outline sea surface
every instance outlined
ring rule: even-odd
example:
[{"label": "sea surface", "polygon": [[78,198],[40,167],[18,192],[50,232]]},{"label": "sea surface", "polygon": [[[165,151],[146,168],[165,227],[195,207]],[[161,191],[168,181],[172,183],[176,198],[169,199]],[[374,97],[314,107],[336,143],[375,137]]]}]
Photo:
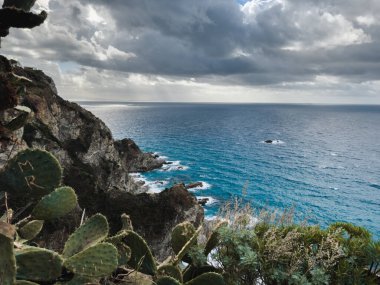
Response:
[{"label": "sea surface", "polygon": [[[196,196],[210,199],[205,207],[208,218],[216,215],[220,206],[237,196],[258,209],[264,207],[278,209],[296,208],[299,220],[306,218],[312,223],[317,223],[324,226],[333,221],[346,221],[367,227],[376,237],[380,239],[380,106],[279,105],[265,104],[234,105],[214,104],[108,103],[81,102],[82,106],[91,111],[108,125],[116,139],[131,138],[145,151],[155,152],[172,163],[158,170],[143,174],[133,174],[137,179],[144,180],[150,187],[150,192],[156,192],[179,182],[189,183],[201,181],[204,185],[192,190]],[[267,139],[275,140],[274,144],[263,143]]]}]

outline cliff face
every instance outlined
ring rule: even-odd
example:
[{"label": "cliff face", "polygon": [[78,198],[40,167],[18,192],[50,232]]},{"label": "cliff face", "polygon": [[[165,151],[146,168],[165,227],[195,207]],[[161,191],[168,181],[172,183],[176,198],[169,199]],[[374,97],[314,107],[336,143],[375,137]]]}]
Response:
[{"label": "cliff face", "polygon": [[[28,68],[23,68],[0,56],[0,72],[11,71],[19,76],[27,77],[32,82],[22,81],[27,93],[23,98],[21,104],[30,108],[33,112],[33,118],[21,129],[14,134],[15,141],[1,141],[0,158],[0,168],[10,156],[11,157],[19,151],[28,147],[45,149],[53,153],[58,159],[64,169],[63,183],[76,189],[81,207],[86,209],[86,213],[90,214],[101,212],[108,216],[113,230],[117,230],[118,222],[121,213],[131,214],[133,222],[140,233],[145,236],[154,245],[158,245],[162,241],[167,240],[167,232],[178,222],[189,220],[198,223],[203,219],[203,210],[197,203],[195,198],[180,186],[159,194],[142,194],[146,189],[129,177],[128,172],[141,171],[147,171],[160,167],[164,162],[157,159],[148,153],[143,153],[130,138],[115,142],[108,127],[98,118],[78,105],[64,100],[57,95],[57,91],[52,80],[41,71]],[[12,110],[1,114],[0,120],[6,120],[14,116],[16,111]],[[152,224],[159,230],[152,232]],[[165,251],[159,253],[165,256]],[[58,226],[51,228],[58,230]],[[147,221],[152,218],[152,222]]]}]

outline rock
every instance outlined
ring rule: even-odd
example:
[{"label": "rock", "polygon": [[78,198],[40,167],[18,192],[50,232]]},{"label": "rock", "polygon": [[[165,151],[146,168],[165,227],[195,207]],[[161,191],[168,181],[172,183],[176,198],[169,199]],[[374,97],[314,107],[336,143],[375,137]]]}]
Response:
[{"label": "rock", "polygon": [[186,186],[186,189],[192,189],[198,187],[203,187],[203,183],[201,182],[194,182],[196,183],[191,183]]},{"label": "rock", "polygon": [[[24,68],[9,61],[4,57],[0,55],[0,72],[11,71],[32,81],[21,82],[26,88],[27,94],[23,96],[21,104],[29,107],[34,113],[33,119],[22,128],[13,134],[14,140],[0,140],[0,168],[19,151],[28,147],[45,149],[53,153],[64,167],[63,184],[73,187],[77,192],[80,206],[85,209],[88,216],[98,212],[104,213],[108,218],[112,228],[116,230],[120,222],[120,214],[125,212],[131,216],[136,229],[146,237],[150,244],[154,246],[156,252],[161,256],[168,252],[168,239],[167,235],[175,224],[187,220],[192,221],[199,224],[203,217],[203,210],[198,204],[195,198],[182,186],[178,186],[155,195],[143,194],[148,188],[136,182],[127,172],[140,171],[147,171],[162,166],[164,160],[158,160],[151,154],[143,153],[131,139],[126,139],[119,141],[114,140],[110,131],[105,124],[91,113],[74,103],[69,102],[59,97],[53,81],[41,71],[30,68]],[[76,214],[63,224],[59,221],[46,226],[42,236],[49,238],[63,237],[62,233],[68,233],[77,226],[78,216],[82,212],[78,210]],[[3,123],[13,115],[11,109],[0,113],[0,123]],[[54,244],[55,249],[62,246],[63,238]],[[44,240],[44,244],[52,244],[51,240]]]},{"label": "rock", "polygon": [[162,159],[160,159],[155,155],[151,153],[143,153],[140,149],[132,139],[125,139],[119,140],[114,142],[115,147],[119,153],[124,167],[130,172],[144,172],[152,170],[158,168],[162,167],[162,165],[166,162]]},{"label": "rock", "polygon": [[109,192],[102,209],[102,213],[105,213],[110,219],[110,225],[112,233],[118,231],[121,227],[121,222],[119,218],[122,213],[128,214],[131,218],[135,230],[141,234],[148,242],[151,246],[156,257],[160,260],[164,260],[171,252],[170,241],[171,232],[174,226],[182,221],[190,221],[197,227],[203,222],[204,216],[204,210],[197,202],[196,198],[188,192],[184,184],[178,184],[157,194],[150,194],[144,193],[136,195],[114,191]]},{"label": "rock", "polygon": [[209,198],[199,198],[197,199],[198,203],[199,204],[203,206],[204,206],[209,202]]}]

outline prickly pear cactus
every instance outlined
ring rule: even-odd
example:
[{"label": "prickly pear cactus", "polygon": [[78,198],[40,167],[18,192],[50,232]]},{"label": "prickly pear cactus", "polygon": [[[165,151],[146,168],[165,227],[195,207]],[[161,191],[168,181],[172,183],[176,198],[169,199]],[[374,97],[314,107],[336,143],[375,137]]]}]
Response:
[{"label": "prickly pear cactus", "polygon": [[63,261],[61,257],[56,252],[41,248],[25,246],[24,248],[15,250],[16,261],[17,267],[17,279],[26,280],[32,280],[38,282],[47,282],[56,280],[61,274]]},{"label": "prickly pear cactus", "polygon": [[42,220],[33,220],[22,226],[19,230],[18,228],[18,233],[22,239],[29,240],[31,240],[35,238],[40,232],[41,231],[44,224],[44,221]]},{"label": "prickly pear cactus", "polygon": [[[156,283],[158,285],[182,285],[182,283],[173,278],[168,276],[164,276],[164,277],[159,278]],[[213,284],[211,283],[209,284],[207,285],[209,285]]]},{"label": "prickly pear cactus", "polygon": [[213,231],[207,241],[204,252],[206,256],[218,245],[219,241],[219,235],[220,237],[219,230],[223,227],[225,226],[229,223],[226,221],[221,221],[214,227]]},{"label": "prickly pear cactus", "polygon": [[186,221],[175,226],[172,232],[171,237],[171,243],[173,251],[177,254],[178,254],[186,243],[191,239],[194,234],[196,230],[194,227],[191,223]]},{"label": "prickly pear cactus", "polygon": [[80,276],[74,276],[71,280],[64,282],[60,282],[54,284],[56,285],[99,285],[99,281],[98,278],[92,278]]},{"label": "prickly pear cactus", "polygon": [[197,239],[202,227],[200,226],[195,232],[191,238],[188,241],[182,248],[178,253],[173,260],[173,264],[177,265],[183,259],[190,249],[191,247],[197,243]]},{"label": "prickly pear cactus", "polygon": [[4,126],[8,130],[13,132],[23,127],[29,120],[31,116],[31,114],[27,112],[24,112],[15,118]]},{"label": "prickly pear cactus", "polygon": [[122,226],[122,230],[126,230],[133,231],[133,227],[132,222],[129,215],[128,215],[124,213],[124,214],[121,215]]},{"label": "prickly pear cactus", "polygon": [[100,243],[85,250],[80,252],[69,258],[65,260],[64,265],[67,269],[77,275],[85,277],[105,277],[109,275],[114,271],[115,271],[118,265],[118,253],[116,248],[112,244],[108,243]]},{"label": "prickly pear cactus", "polygon": [[141,272],[152,276],[156,274],[157,270],[156,263],[152,254],[149,247],[143,238],[136,233],[132,231],[124,231],[125,235],[121,240],[130,248],[132,252],[131,257],[128,263],[128,265],[137,270]]},{"label": "prickly pear cactus", "polygon": [[106,217],[100,214],[96,214],[89,219],[72,234],[67,241],[64,248],[63,252],[63,256],[66,258],[70,257],[104,240],[108,235],[109,228],[108,223]]},{"label": "prickly pear cactus", "polygon": [[209,284],[216,285],[225,285],[224,279],[223,278],[220,274],[216,273],[205,273],[197,277],[186,283],[184,284],[187,285],[211,285]]},{"label": "prickly pear cactus", "polygon": [[132,250],[123,242],[123,238],[128,234],[124,232],[122,232],[114,236],[106,239],[105,241],[110,243],[114,245],[117,248],[118,252],[118,262],[119,266],[127,265],[130,259],[132,254]]},{"label": "prickly pear cactus", "polygon": [[191,265],[184,270],[183,275],[183,281],[186,282],[187,282],[205,273],[214,272],[218,271],[217,270],[216,268],[210,265],[206,265],[199,267],[198,267]]},{"label": "prickly pear cactus", "polygon": [[51,193],[43,197],[38,203],[35,207],[32,212],[32,217],[36,219],[43,220],[51,220],[62,217],[67,214],[75,208],[77,204],[77,196],[74,190],[70,187],[60,187]]},{"label": "prickly pear cactus", "polygon": [[11,225],[4,222],[0,222],[0,284],[5,285],[13,285],[15,281],[16,271],[16,262],[13,251],[13,240],[15,233],[15,228]]},{"label": "prickly pear cactus", "polygon": [[29,281],[21,280],[17,280],[15,284],[16,285],[37,285],[39,284]]},{"label": "prickly pear cactus", "polygon": [[61,183],[62,170],[56,158],[48,152],[41,150],[32,150],[28,149],[19,153],[12,159],[8,163],[4,169],[0,173],[0,191],[8,192],[12,208],[13,207],[22,207],[26,205],[30,202],[37,201],[45,195],[49,194],[52,191]]},{"label": "prickly pear cactus", "polygon": [[4,7],[12,7],[20,9],[28,12],[34,5],[36,1],[37,0],[4,0],[3,8]]},{"label": "prickly pear cactus", "polygon": [[176,266],[169,264],[162,264],[164,265],[160,265],[157,270],[157,275],[160,276],[167,276],[171,277],[175,279],[179,282],[182,283],[183,281],[182,273],[178,266]]}]

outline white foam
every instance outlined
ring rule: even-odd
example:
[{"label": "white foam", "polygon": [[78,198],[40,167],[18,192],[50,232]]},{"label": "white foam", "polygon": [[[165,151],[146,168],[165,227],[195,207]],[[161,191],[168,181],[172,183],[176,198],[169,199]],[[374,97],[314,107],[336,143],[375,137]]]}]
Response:
[{"label": "white foam", "polygon": [[169,182],[165,180],[164,181],[160,181],[156,180],[158,181],[148,181],[147,180],[146,185],[149,188],[148,193],[159,193],[163,191],[166,187],[164,186],[168,185]]},{"label": "white foam", "polygon": [[206,182],[202,181],[200,181],[202,184],[202,186],[198,186],[187,190],[191,191],[189,192],[194,192],[200,190],[206,190],[211,188],[212,186],[212,185]]},{"label": "white foam", "polygon": [[261,143],[270,144],[285,144],[285,142],[281,140],[275,139],[270,143],[266,143],[265,141],[261,141]]},{"label": "white foam", "polygon": [[180,161],[168,161],[167,160],[168,164],[164,164],[159,170],[160,171],[183,171],[189,169],[189,167],[187,166],[181,165]]},{"label": "white foam", "polygon": [[210,205],[214,204],[218,202],[218,200],[212,197],[208,196],[196,196],[197,199],[208,199],[208,202],[207,200],[206,205]]},{"label": "white foam", "polygon": [[159,156],[156,158],[161,159],[166,161],[168,158],[167,156],[162,155],[158,152],[154,152],[153,155],[154,156]]},{"label": "white foam", "polygon": [[344,166],[340,166],[324,165],[320,165],[319,168],[322,169],[329,169],[338,170],[342,170],[346,168]]},{"label": "white foam", "polygon": [[217,220],[215,219],[220,218],[218,216],[214,215],[212,216],[205,216],[205,220],[210,221]]},{"label": "white foam", "polygon": [[162,181],[160,180],[151,181],[149,180],[140,173],[130,173],[130,176],[137,182],[143,182],[143,186],[148,188],[148,193],[158,193],[164,190],[169,183],[169,181],[165,180]]}]

